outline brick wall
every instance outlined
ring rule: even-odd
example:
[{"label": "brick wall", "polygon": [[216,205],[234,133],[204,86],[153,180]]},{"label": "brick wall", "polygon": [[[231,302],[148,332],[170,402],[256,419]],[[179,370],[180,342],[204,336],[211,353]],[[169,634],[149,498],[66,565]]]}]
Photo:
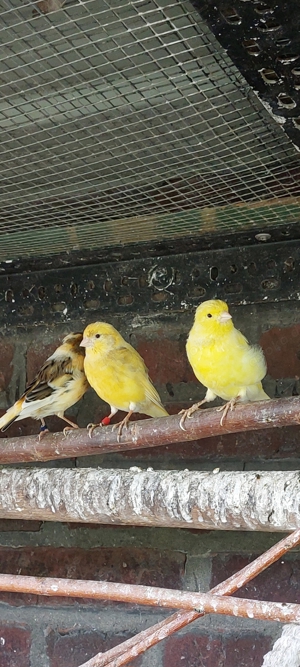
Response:
[{"label": "brick wall", "polygon": [[[117,581],[205,591],[240,568],[279,539],[281,535],[124,527],[60,524],[1,520],[0,525],[0,572]],[[0,598],[0,667],[76,667],[96,653],[111,647],[166,616],[168,612],[134,606],[90,601],[3,594]],[[135,465],[157,468],[222,469],[298,469],[298,427],[290,427],[281,430],[231,435],[154,449],[53,462],[45,465],[77,467],[81,466],[128,467]],[[211,616],[199,621],[152,649],[131,665],[149,667],[258,667],[280,632],[280,624]],[[191,314],[181,313],[158,317],[120,316],[110,319],[143,356],[164,403],[172,414],[203,396],[203,390],[196,380],[185,356],[185,340],[192,321]],[[285,304],[264,304],[259,306],[243,306],[231,309],[236,324],[252,342],[260,342],[265,351],[269,372],[264,384],[266,391],[272,396],[298,394],[300,390],[300,306]],[[88,321],[62,322],[59,312],[53,326],[7,332],[0,338],[0,413],[17,397],[45,359],[54,349],[63,335],[73,330],[80,330],[90,321],[102,318],[100,312]],[[300,602],[299,572],[300,550],[294,552],[270,568],[242,591],[241,595],[261,599]],[[82,426],[107,414],[107,408],[90,390],[80,403],[69,412]],[[38,422],[28,420],[14,424],[5,435],[19,435],[39,432]],[[54,417],[47,421],[51,430],[62,430],[63,423]]]}]

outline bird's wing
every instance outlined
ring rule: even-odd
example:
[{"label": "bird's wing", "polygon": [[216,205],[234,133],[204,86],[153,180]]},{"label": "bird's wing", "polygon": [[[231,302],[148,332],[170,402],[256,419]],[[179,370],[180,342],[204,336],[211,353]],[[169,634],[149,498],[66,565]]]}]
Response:
[{"label": "bird's wing", "polygon": [[163,407],[158,393],[156,390],[149,377],[147,376],[145,379],[145,383],[144,385],[146,398],[151,402],[158,406],[159,407]]},{"label": "bird's wing", "polygon": [[234,329],[235,342],[241,347],[246,348],[250,347],[249,346],[249,343],[247,339],[238,329]]},{"label": "bird's wing", "polygon": [[118,368],[117,372],[120,372],[135,377],[137,382],[143,387],[145,394],[145,398],[151,402],[155,403],[157,406],[162,407],[159,395],[151,381],[148,375],[148,370],[142,358],[136,350],[130,346],[123,346],[114,350],[114,361]]},{"label": "bird's wing", "polygon": [[136,350],[132,347],[130,345],[126,346],[116,348],[111,352],[109,356],[111,356],[116,367],[124,372],[133,373],[148,373],[147,368],[142,358]]},{"label": "bird's wing", "polygon": [[28,402],[32,401],[41,400],[49,396],[54,392],[56,388],[64,386],[69,381],[72,374],[72,358],[69,356],[59,358],[49,358],[42,367],[32,382],[27,386],[25,391],[21,398],[25,398]]},{"label": "bird's wing", "polygon": [[[20,398],[3,416],[0,420],[0,430],[4,431],[21,415],[35,417],[36,402],[38,403],[44,399],[50,397],[57,388],[61,387],[69,381],[72,373],[72,358],[67,356],[65,357],[60,357],[56,359],[50,358],[46,361],[34,379],[27,387],[25,391]],[[29,408],[29,403],[32,403],[32,410],[29,414],[25,414],[26,409]]]}]

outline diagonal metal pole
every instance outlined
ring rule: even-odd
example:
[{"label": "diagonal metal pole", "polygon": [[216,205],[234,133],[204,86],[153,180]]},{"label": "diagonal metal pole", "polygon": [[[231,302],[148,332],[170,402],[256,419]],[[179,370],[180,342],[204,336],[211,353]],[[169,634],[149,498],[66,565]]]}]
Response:
[{"label": "diagonal metal pole", "polygon": [[[121,667],[136,657],[172,634],[178,631],[194,621],[202,617],[203,613],[179,611],[166,619],[145,630],[124,642],[104,653],[98,654],[79,667]],[[231,595],[275,562],[291,549],[300,544],[300,528],[288,536],[283,539],[241,570],[211,589],[210,593],[227,596]]]}]

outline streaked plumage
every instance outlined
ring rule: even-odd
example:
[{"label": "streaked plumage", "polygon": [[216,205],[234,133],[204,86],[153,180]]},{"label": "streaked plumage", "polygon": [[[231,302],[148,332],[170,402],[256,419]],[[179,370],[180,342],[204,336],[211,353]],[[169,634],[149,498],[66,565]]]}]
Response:
[{"label": "streaked plumage", "polygon": [[230,407],[232,409],[236,402],[256,401],[269,399],[262,387],[261,381],[266,373],[266,362],[261,348],[257,346],[250,346],[244,335],[234,327],[227,304],[219,300],[204,301],[197,309],[193,326],[189,334],[186,346],[187,356],[197,378],[207,389],[205,399],[184,412],[181,421],[181,428],[186,417],[190,417],[203,403],[213,401],[217,396],[229,402],[218,410],[224,410],[221,424]]},{"label": "streaked plumage", "polygon": [[[87,379],[100,398],[110,405],[110,415],[103,420],[101,424],[108,424],[113,415],[119,410],[126,411],[128,414],[120,424],[119,431],[119,437],[133,412],[143,413],[152,417],[160,417],[168,414],[161,403],[160,398],[148,375],[148,371],[143,360],[139,354],[130,344],[126,342],[117,330],[110,324],[103,322],[97,322],[87,326],[84,332],[82,344],[86,349],[84,366]],[[91,435],[94,425],[90,429]]]},{"label": "streaked plumage", "polygon": [[84,350],[80,346],[82,339],[82,333],[71,333],[64,338],[62,343],[46,361],[34,379],[26,388],[25,392],[7,412],[0,418],[0,430],[4,431],[14,422],[29,417],[42,421],[42,430],[45,430],[44,418],[51,415],[56,415],[68,423],[71,427],[77,428],[76,424],[64,416],[64,412],[79,400],[88,388],[88,384],[84,371]]}]

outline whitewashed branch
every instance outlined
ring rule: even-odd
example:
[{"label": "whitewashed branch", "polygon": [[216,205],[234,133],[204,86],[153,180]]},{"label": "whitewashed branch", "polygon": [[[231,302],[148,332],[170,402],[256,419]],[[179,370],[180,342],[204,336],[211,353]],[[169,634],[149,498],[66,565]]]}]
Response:
[{"label": "whitewashed branch", "polygon": [[291,624],[284,627],[281,636],[275,643],[272,650],[265,655],[264,658],[262,667],[300,667],[300,626],[297,624]]},{"label": "whitewashed branch", "polygon": [[135,468],[128,470],[80,469],[4,469],[0,471],[0,518],[15,518],[94,523],[160,526],[188,528],[233,530],[290,531],[300,527],[300,494],[299,471],[291,472],[276,471],[268,472],[200,472],[178,471],[144,471]]}]

